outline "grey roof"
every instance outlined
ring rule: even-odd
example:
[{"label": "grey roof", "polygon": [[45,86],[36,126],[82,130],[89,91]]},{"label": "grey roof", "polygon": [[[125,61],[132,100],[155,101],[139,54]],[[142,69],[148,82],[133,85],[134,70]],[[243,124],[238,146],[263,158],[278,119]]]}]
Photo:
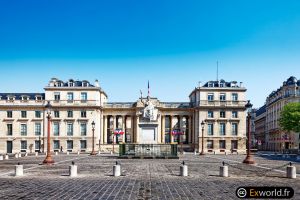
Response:
[{"label": "grey roof", "polygon": [[22,96],[28,96],[29,98],[29,100],[35,100],[35,97],[38,96],[42,96],[42,99],[45,99],[45,93],[0,93],[1,99],[7,99],[9,95],[10,96],[14,96],[15,98],[15,100],[22,100]]},{"label": "grey roof", "polygon": [[282,86],[275,91],[272,91],[270,95],[267,97],[270,98],[277,95],[280,90],[281,90],[283,86],[291,86],[295,85],[300,86],[300,78],[298,81],[296,77],[292,76],[290,77],[285,81],[284,81]]},{"label": "grey roof", "polygon": [[256,116],[258,116],[266,112],[266,105],[264,105],[257,110],[256,111]]},{"label": "grey roof", "polygon": [[234,87],[240,87],[237,85],[237,81],[226,82],[226,81],[222,79],[218,81],[209,81],[205,83],[202,87],[209,87],[209,83],[210,85],[212,82],[214,88],[215,87],[221,87],[221,84],[224,84],[223,88],[224,87],[233,87],[234,84]]}]

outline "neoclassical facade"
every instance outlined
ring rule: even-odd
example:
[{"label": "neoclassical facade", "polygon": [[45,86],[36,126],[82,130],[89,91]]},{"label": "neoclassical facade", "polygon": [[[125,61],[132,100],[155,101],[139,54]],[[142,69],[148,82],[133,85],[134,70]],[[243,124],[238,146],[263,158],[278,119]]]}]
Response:
[{"label": "neoclassical facade", "polygon": [[275,91],[272,92],[266,99],[266,103],[263,107],[259,109],[259,114],[256,120],[256,124],[259,128],[256,132],[261,136],[264,132],[264,138],[260,139],[265,141],[263,146],[265,150],[278,151],[292,149],[296,150],[300,149],[300,144],[299,133],[282,131],[279,124],[280,114],[282,110],[285,105],[291,102],[300,102],[300,81],[296,77],[290,76],[287,80],[283,82],[282,86]]},{"label": "neoclassical facade", "polygon": [[[44,89],[46,93],[0,93],[0,153],[32,152],[37,151],[45,152],[47,137],[47,115],[45,111],[45,106],[49,100],[52,106],[51,121],[51,151],[88,152],[92,150],[92,122],[95,122],[94,139],[96,150],[107,152],[111,151],[113,147],[118,151],[118,143],[158,144],[177,143],[186,151],[201,151],[202,137],[204,141],[204,152],[221,153],[234,151],[239,152],[245,152],[246,132],[245,94],[246,89],[236,82],[216,81],[210,81],[194,89],[189,96],[190,102],[162,102],[158,99],[150,96],[138,98],[136,102],[109,102],[107,95],[102,89],[97,80],[93,84],[88,81],[76,81],[71,79],[65,82],[53,77]],[[201,122],[205,123],[203,128]]]}]

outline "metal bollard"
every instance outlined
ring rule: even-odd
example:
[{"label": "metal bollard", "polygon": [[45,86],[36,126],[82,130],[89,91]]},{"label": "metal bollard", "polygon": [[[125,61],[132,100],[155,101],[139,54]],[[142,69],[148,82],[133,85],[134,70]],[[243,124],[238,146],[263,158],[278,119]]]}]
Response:
[{"label": "metal bollard", "polygon": [[226,166],[224,161],[221,163],[224,165],[220,166],[219,176],[220,175],[222,177],[228,177],[228,166]]},{"label": "metal bollard", "polygon": [[197,155],[197,153],[198,152],[194,151],[194,155]]},{"label": "metal bollard", "polygon": [[4,158],[6,160],[10,159],[8,158],[10,157],[6,154]]},{"label": "metal bollard", "polygon": [[22,156],[22,155],[19,151],[18,156],[20,159]]},{"label": "metal bollard", "polygon": [[66,154],[69,155],[69,151],[67,151]]},{"label": "metal bollard", "polygon": [[293,167],[291,161],[289,166],[287,166],[287,178],[291,178],[292,179],[296,178],[296,168],[294,165]]},{"label": "metal bollard", "polygon": [[119,163],[118,162],[117,160],[116,163],[113,167],[113,176],[120,176],[121,174],[121,167]]},{"label": "metal bollard", "polygon": [[3,160],[4,156],[2,154],[0,157],[0,160]]},{"label": "metal bollard", "polygon": [[72,161],[72,165],[69,166],[69,176],[72,177],[77,177],[77,164],[76,166],[74,161]]},{"label": "metal bollard", "polygon": [[28,155],[27,151],[24,156],[27,157]]},{"label": "metal bollard", "polygon": [[38,156],[38,152],[35,152],[35,156],[37,157]]},{"label": "metal bollard", "polygon": [[55,152],[55,155],[58,155],[58,152]]},{"label": "metal bollard", "polygon": [[100,153],[102,152],[98,151],[98,155],[102,154]]},{"label": "metal bollard", "polygon": [[188,167],[183,160],[181,167],[180,165],[180,176],[188,176]]},{"label": "metal bollard", "polygon": [[110,152],[111,156],[113,153],[111,150]]},{"label": "metal bollard", "polygon": [[14,157],[17,158],[19,158],[19,154],[17,152]]},{"label": "metal bollard", "polygon": [[15,176],[23,176],[23,165],[19,165],[21,164],[19,162],[18,165],[15,165]]},{"label": "metal bollard", "polygon": [[80,155],[80,151],[78,151],[77,154]]}]

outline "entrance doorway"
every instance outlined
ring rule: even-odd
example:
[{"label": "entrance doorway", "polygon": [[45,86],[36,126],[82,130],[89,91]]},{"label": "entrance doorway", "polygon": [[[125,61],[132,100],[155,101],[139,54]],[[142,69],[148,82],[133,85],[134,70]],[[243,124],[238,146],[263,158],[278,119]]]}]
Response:
[{"label": "entrance doorway", "polygon": [[7,141],[7,153],[12,153],[13,144],[12,141]]}]

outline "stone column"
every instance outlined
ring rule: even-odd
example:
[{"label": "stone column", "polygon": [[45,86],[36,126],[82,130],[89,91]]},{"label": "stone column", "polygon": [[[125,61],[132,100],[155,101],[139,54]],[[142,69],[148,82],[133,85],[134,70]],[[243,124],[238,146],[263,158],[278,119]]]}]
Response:
[{"label": "stone column", "polygon": [[188,116],[188,143],[191,143],[192,141],[191,132],[192,134],[192,125],[191,127],[192,123],[192,117],[190,116]]},{"label": "stone column", "polygon": [[163,114],[161,117],[161,143],[165,143],[165,117]]},{"label": "stone column", "polygon": [[100,144],[103,144],[104,137],[104,133],[103,124],[104,123],[103,120],[103,113],[104,112],[100,111]]},{"label": "stone column", "polygon": [[171,143],[174,142],[174,138],[172,132],[173,128],[173,124],[172,119],[173,121],[173,117],[174,116],[170,115],[170,130],[171,142],[170,140]]},{"label": "stone column", "polygon": [[107,116],[105,115],[102,117],[104,118],[103,122],[104,120],[103,125],[103,137],[104,135],[103,141],[104,139],[103,143],[106,144],[107,144],[107,134],[108,136],[107,127]]},{"label": "stone column", "polygon": [[136,136],[135,134],[136,142],[137,143],[139,143],[139,117],[137,114],[136,117],[135,124],[136,122],[135,126],[136,132],[135,130]]},{"label": "stone column", "polygon": [[[113,131],[115,131],[117,127],[117,117],[115,114],[113,117]],[[113,139],[113,143],[116,143],[116,135],[114,135]]]},{"label": "stone column", "polygon": [[122,142],[125,142],[126,128],[126,115],[122,115],[122,129],[124,132],[123,136],[122,137]]}]

